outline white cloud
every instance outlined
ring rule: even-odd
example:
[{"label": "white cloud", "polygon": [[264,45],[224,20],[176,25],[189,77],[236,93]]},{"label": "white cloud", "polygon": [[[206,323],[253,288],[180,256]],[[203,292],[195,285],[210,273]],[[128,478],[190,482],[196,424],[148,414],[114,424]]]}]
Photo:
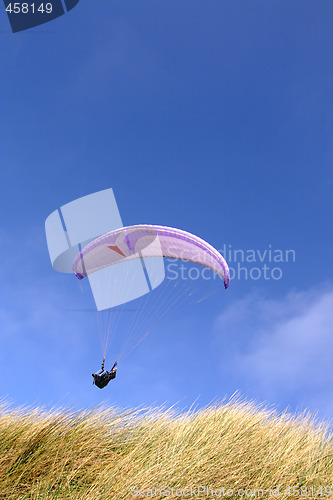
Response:
[{"label": "white cloud", "polygon": [[291,292],[284,299],[274,300],[256,295],[248,296],[232,305],[218,320],[216,327],[218,331],[224,330],[223,340],[218,341],[228,355],[221,366],[221,372],[236,372],[235,380],[246,386],[259,397],[272,402],[295,403],[299,406],[316,409],[316,405],[333,416],[333,407],[324,403],[333,399],[333,365],[332,361],[333,341],[333,289],[327,285],[304,292]]}]

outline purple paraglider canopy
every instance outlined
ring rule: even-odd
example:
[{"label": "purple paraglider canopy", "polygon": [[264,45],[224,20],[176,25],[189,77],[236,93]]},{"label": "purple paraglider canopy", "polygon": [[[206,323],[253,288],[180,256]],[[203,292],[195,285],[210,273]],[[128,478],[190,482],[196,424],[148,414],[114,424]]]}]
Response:
[{"label": "purple paraglider canopy", "polygon": [[134,225],[117,229],[100,236],[82,249],[76,257],[73,263],[73,272],[80,280],[91,273],[112,265],[143,257],[161,257],[174,258],[199,264],[211,270],[224,279],[224,287],[228,288],[230,280],[229,268],[223,256],[212,246],[200,238],[188,232],[176,228],[154,225]]}]

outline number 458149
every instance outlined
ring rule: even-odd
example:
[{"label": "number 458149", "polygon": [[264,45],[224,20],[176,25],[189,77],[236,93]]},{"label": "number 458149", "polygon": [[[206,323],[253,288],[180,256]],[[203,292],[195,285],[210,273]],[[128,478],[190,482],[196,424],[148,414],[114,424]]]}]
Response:
[{"label": "number 458149", "polygon": [[47,4],[42,3],[38,5],[39,4],[31,3],[32,4],[26,3],[22,3],[16,2],[14,3],[9,3],[6,9],[7,12],[16,14],[21,13],[25,14],[26,13],[33,13],[37,12],[50,14],[52,11],[52,4],[50,3],[45,3]]}]

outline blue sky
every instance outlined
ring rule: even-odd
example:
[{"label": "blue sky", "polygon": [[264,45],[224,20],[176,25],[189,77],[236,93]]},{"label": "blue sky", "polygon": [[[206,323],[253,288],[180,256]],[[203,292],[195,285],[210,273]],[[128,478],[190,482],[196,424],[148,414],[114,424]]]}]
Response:
[{"label": "blue sky", "polygon": [[[1,94],[1,138],[1,245],[2,279],[0,313],[0,394],[14,404],[71,405],[84,408],[105,401],[120,406],[175,404],[186,408],[196,401],[199,406],[240,392],[245,397],[295,411],[307,408],[325,418],[333,418],[332,322],[333,318],[332,256],[333,62],[333,4],[327,0],[263,1],[134,0],[118,1],[81,2],[70,13],[38,28],[12,35],[3,7],[0,19]],[[112,186],[124,224],[153,223],[183,228],[200,236],[216,247],[265,252],[268,248],[295,251],[295,261],[277,263],[282,272],[281,279],[233,279],[229,290],[169,318],[120,365],[118,379],[102,392],[91,385],[91,372],[98,368],[100,355],[94,314],[75,314],[67,309],[79,307],[83,299],[76,278],[54,272],[50,264],[44,233],[44,220],[53,210],[74,199]],[[264,265],[258,261],[244,264],[247,269]]]}]

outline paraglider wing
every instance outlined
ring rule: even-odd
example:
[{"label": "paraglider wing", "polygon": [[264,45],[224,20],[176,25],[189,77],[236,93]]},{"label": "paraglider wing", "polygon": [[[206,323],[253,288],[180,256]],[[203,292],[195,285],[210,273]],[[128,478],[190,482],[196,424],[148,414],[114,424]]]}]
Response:
[{"label": "paraglider wing", "polygon": [[80,280],[89,274],[112,265],[143,257],[168,257],[199,264],[211,270],[223,278],[225,289],[229,286],[230,277],[228,265],[222,255],[211,245],[195,235],[182,230],[169,227],[153,225],[134,225],[114,230],[99,237],[83,248],[76,257],[73,263],[73,272]]}]

